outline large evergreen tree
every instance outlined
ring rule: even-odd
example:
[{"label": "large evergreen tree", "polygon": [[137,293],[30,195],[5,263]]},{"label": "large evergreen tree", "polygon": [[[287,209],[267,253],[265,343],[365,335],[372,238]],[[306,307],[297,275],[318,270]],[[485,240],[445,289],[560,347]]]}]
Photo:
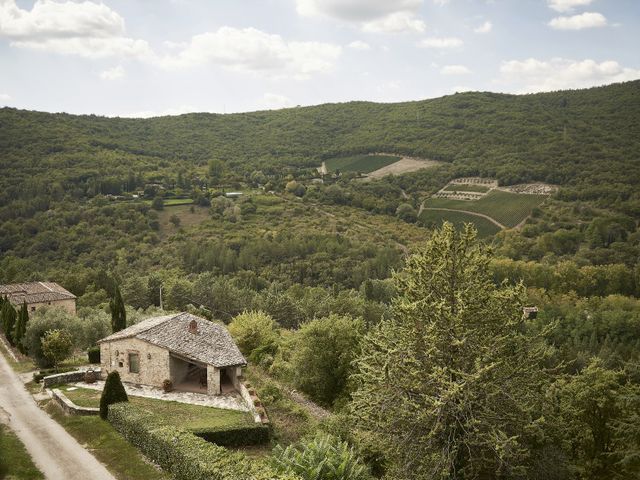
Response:
[{"label": "large evergreen tree", "polygon": [[4,300],[1,312],[2,322],[2,327],[4,332],[7,339],[11,345],[15,345],[13,336],[15,323],[16,323],[17,313],[15,309],[9,300],[6,299]]},{"label": "large evergreen tree", "polygon": [[24,300],[20,310],[18,313],[18,315],[13,332],[13,338],[15,343],[17,347],[22,354],[26,353],[26,349],[22,342],[26,329],[29,318],[27,304]]},{"label": "large evergreen tree", "polygon": [[111,318],[112,332],[114,333],[123,329],[126,328],[126,311],[122,296],[118,284],[114,284],[114,295],[110,302]]},{"label": "large evergreen tree", "polygon": [[393,478],[473,479],[477,478],[512,479],[524,477],[529,461],[528,440],[542,433],[542,420],[539,409],[542,386],[546,380],[541,364],[546,352],[538,340],[527,336],[522,313],[524,287],[494,286],[488,268],[490,256],[486,248],[475,242],[476,232],[468,225],[462,233],[446,222],[419,252],[409,257],[405,269],[394,276],[398,294],[393,304],[394,319],[383,322],[366,336],[353,379],[356,383],[351,412],[362,435],[384,451]]}]

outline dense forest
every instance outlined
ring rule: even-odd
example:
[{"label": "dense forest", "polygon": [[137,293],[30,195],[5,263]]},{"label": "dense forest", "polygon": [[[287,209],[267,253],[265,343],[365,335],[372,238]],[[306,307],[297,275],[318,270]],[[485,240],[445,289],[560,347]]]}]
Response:
[{"label": "dense forest", "polygon": [[[463,93],[431,100],[393,104],[357,102],[228,115],[194,114],[146,119],[110,118],[1,109],[0,119],[0,284],[42,279],[57,282],[78,296],[78,319],[56,312],[30,319],[21,347],[38,357],[40,336],[48,327],[70,331],[76,348],[85,349],[110,332],[108,301],[121,291],[130,324],[163,309],[192,312],[227,325],[254,367],[260,396],[275,418],[276,468],[305,456],[303,444],[328,446],[313,435],[327,435],[359,474],[348,478],[519,478],[632,479],[640,469],[640,229],[640,81],[589,89],[517,96],[489,93]],[[521,225],[477,240],[471,230],[435,225],[418,216],[423,202],[453,178],[465,176],[496,178],[501,186],[541,181],[558,187]],[[363,183],[353,171],[322,177],[317,169],[325,158],[382,152],[439,161],[431,168]],[[298,389],[334,413],[330,421],[293,432],[277,425],[295,423],[277,387],[278,381]],[[537,316],[522,318],[524,305],[539,307]],[[460,284],[447,284],[439,275],[448,269]]]}]

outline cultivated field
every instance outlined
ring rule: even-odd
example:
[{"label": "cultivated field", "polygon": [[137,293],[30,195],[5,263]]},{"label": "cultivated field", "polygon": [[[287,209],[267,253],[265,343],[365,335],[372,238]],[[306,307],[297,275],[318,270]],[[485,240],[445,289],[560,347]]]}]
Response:
[{"label": "cultivated field", "polygon": [[358,155],[328,159],[324,163],[328,172],[331,173],[336,171],[345,172],[350,172],[369,173],[378,170],[395,162],[402,158],[397,156],[378,154],[380,155]]},{"label": "cultivated field", "polygon": [[398,175],[436,166],[440,164],[441,162],[429,160],[404,157],[396,162],[371,172],[364,180],[378,179],[391,174]]},{"label": "cultivated field", "polygon": [[490,187],[482,185],[466,184],[459,184],[451,183],[446,186],[442,189],[448,191],[471,192],[475,192],[484,193],[489,191]]},{"label": "cultivated field", "polygon": [[542,203],[548,197],[544,195],[518,194],[497,190],[493,190],[479,200],[473,201],[456,200],[444,198],[431,198],[425,201],[425,208],[445,208],[463,211],[477,212],[488,216],[507,227],[515,227],[528,217],[533,209]]},{"label": "cultivated field", "polygon": [[423,210],[420,216],[420,220],[427,226],[432,227],[440,227],[444,221],[448,221],[454,224],[455,227],[461,229],[464,223],[473,223],[478,232],[479,238],[485,238],[493,235],[500,231],[499,227],[487,219],[462,212],[457,212],[430,210]]}]

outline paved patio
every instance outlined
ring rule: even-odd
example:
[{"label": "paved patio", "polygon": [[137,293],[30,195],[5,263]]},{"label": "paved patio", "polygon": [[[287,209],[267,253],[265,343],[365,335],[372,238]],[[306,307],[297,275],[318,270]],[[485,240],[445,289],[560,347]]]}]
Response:
[{"label": "paved patio", "polygon": [[[143,385],[134,385],[123,383],[125,390],[128,395],[183,403],[246,412],[250,411],[243,399],[237,392],[221,394],[216,396],[190,392],[174,391],[167,393],[159,388]],[[71,384],[77,387],[103,391],[104,385],[104,381],[98,381],[92,384],[81,382]]]}]

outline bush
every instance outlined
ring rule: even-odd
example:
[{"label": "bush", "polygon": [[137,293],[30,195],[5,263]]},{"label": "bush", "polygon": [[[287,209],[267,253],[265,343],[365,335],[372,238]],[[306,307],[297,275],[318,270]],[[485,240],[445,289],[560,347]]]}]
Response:
[{"label": "bush", "polygon": [[318,433],[313,439],[306,443],[302,443],[297,446],[291,445],[284,449],[279,445],[274,448],[271,464],[279,473],[293,473],[305,480],[368,480],[372,478],[366,466],[360,460],[353,449],[336,437],[328,434]]},{"label": "bush", "polygon": [[122,402],[128,402],[128,397],[120,379],[119,373],[116,371],[110,373],[107,377],[100,401],[100,417],[107,420],[109,405]]},{"label": "bush", "polygon": [[235,480],[239,479],[254,480],[301,480],[295,475],[284,473],[279,475],[269,466],[260,461],[251,460],[241,453],[230,452],[225,448],[208,442],[190,432],[163,425],[153,415],[135,408],[128,404],[120,404],[110,407],[108,414],[108,419],[117,431],[138,448],[149,458],[178,480]]},{"label": "bush", "polygon": [[255,352],[258,353],[251,359],[258,362],[261,357],[267,354],[274,354],[277,349],[279,341],[279,334],[276,322],[267,314],[261,311],[246,311],[241,314],[236,316],[229,325],[228,330],[238,345],[243,354],[250,356]]},{"label": "bush", "polygon": [[94,346],[87,349],[88,361],[92,364],[97,364],[101,363],[100,351],[100,347],[98,346]]},{"label": "bush", "polygon": [[270,442],[271,430],[267,425],[256,424],[251,426],[241,426],[233,428],[208,429],[204,430],[190,430],[193,434],[209,442],[220,446],[229,447],[238,447],[264,444]]},{"label": "bush", "polygon": [[36,311],[28,323],[23,340],[23,344],[27,349],[28,354],[32,357],[39,367],[46,368],[53,366],[52,362],[44,355],[42,348],[42,339],[49,330],[63,330],[69,333],[72,337],[74,343],[77,347],[78,339],[78,334],[81,330],[81,322],[78,318],[73,316],[63,309],[54,307],[55,308],[43,308]]}]

